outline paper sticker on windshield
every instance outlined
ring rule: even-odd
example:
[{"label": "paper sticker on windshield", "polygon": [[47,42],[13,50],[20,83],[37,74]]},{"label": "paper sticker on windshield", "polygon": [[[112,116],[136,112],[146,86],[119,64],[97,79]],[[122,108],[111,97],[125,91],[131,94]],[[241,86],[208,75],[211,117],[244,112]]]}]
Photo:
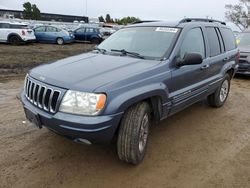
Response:
[{"label": "paper sticker on windshield", "polygon": [[173,33],[177,33],[178,31],[178,29],[176,28],[163,27],[159,27],[155,29],[157,30],[155,31],[160,32],[164,32]]}]

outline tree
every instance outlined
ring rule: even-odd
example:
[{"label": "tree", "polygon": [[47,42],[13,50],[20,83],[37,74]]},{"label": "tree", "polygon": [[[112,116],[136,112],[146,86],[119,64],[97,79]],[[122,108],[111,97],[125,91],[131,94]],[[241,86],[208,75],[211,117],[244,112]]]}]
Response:
[{"label": "tree", "polygon": [[107,14],[105,19],[106,23],[111,23],[112,19],[111,21],[111,17],[110,14]]},{"label": "tree", "polygon": [[239,0],[239,3],[235,5],[229,4],[228,4],[224,7],[228,10],[225,12],[225,16],[227,20],[232,22],[242,31],[250,26],[250,0]]},{"label": "tree", "polygon": [[110,14],[107,14],[104,20],[103,16],[100,16],[99,19],[100,22],[113,23],[115,23],[121,25],[125,25],[130,24],[135,22],[140,21],[140,19],[135,17],[132,17],[128,16],[120,19],[114,18],[116,19],[112,18],[111,18]]},{"label": "tree", "polygon": [[33,12],[32,19],[35,20],[39,20],[41,16],[40,14],[41,14],[40,10],[38,8],[34,3],[32,6],[32,14]]},{"label": "tree", "polygon": [[32,15],[32,6],[30,2],[27,2],[23,4],[24,12],[23,10],[24,15],[24,19],[31,19]]},{"label": "tree", "polygon": [[102,17],[104,16],[100,16],[99,18],[99,22],[105,22],[104,18]]},{"label": "tree", "polygon": [[140,21],[140,19],[135,17],[133,17],[127,16],[129,17],[125,17],[121,19],[116,19],[116,23],[120,25],[125,25],[130,24],[135,22]]},{"label": "tree", "polygon": [[23,4],[24,12],[23,10],[24,18],[25,19],[31,19],[36,20],[40,19],[40,14],[41,14],[39,9],[38,8],[34,3],[33,5],[29,2],[27,2]]}]

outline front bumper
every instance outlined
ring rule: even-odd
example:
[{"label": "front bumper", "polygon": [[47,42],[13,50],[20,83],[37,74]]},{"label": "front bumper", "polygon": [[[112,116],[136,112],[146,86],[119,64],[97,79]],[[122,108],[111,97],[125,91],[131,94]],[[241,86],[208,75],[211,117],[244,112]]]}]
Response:
[{"label": "front bumper", "polygon": [[81,116],[69,114],[58,112],[55,114],[51,114],[40,109],[35,106],[28,101],[25,96],[23,91],[21,94],[21,101],[25,110],[37,117],[42,128],[44,126],[60,135],[64,136],[73,140],[78,139],[84,139],[94,144],[102,144],[109,143],[112,139],[118,127],[121,118],[123,113],[116,114],[112,115],[100,116],[91,117]]}]

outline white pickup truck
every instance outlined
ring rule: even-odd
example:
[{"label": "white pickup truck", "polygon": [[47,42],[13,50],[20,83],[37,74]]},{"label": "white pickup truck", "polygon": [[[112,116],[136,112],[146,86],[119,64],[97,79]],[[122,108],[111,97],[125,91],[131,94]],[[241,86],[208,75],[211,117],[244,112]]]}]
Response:
[{"label": "white pickup truck", "polygon": [[0,21],[0,42],[8,43],[13,44],[17,44],[29,42],[35,41],[36,39],[35,35],[33,30],[28,28],[26,24],[19,23],[15,23],[4,21]]}]

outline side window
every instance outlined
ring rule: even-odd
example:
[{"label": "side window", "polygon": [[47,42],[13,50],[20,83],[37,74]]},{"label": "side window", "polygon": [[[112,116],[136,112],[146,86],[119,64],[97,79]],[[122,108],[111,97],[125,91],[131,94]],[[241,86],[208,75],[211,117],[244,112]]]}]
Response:
[{"label": "side window", "polygon": [[39,27],[35,29],[35,32],[45,32],[45,27]]},{"label": "side window", "polygon": [[94,29],[92,28],[86,28],[86,32],[90,33],[94,32]]},{"label": "side window", "polygon": [[216,31],[214,27],[207,27],[206,29],[208,40],[209,45],[210,49],[210,57],[213,57],[219,55],[221,53],[221,49],[219,39]]},{"label": "side window", "polygon": [[237,47],[236,44],[236,40],[231,29],[227,28],[221,28],[221,32],[224,42],[226,50],[227,51],[229,51],[235,49]]},{"label": "side window", "polygon": [[85,32],[85,28],[79,28],[81,29],[77,29],[76,32],[77,33],[84,33]]},{"label": "side window", "polygon": [[47,30],[45,31],[50,32],[57,32],[57,28],[53,27],[47,27]]},{"label": "side window", "polygon": [[196,53],[200,54],[204,59],[205,57],[205,45],[203,36],[202,32],[200,28],[195,28],[191,30],[187,33],[187,34],[182,44],[180,51],[180,57],[183,58],[184,58],[185,54],[188,53]]}]

